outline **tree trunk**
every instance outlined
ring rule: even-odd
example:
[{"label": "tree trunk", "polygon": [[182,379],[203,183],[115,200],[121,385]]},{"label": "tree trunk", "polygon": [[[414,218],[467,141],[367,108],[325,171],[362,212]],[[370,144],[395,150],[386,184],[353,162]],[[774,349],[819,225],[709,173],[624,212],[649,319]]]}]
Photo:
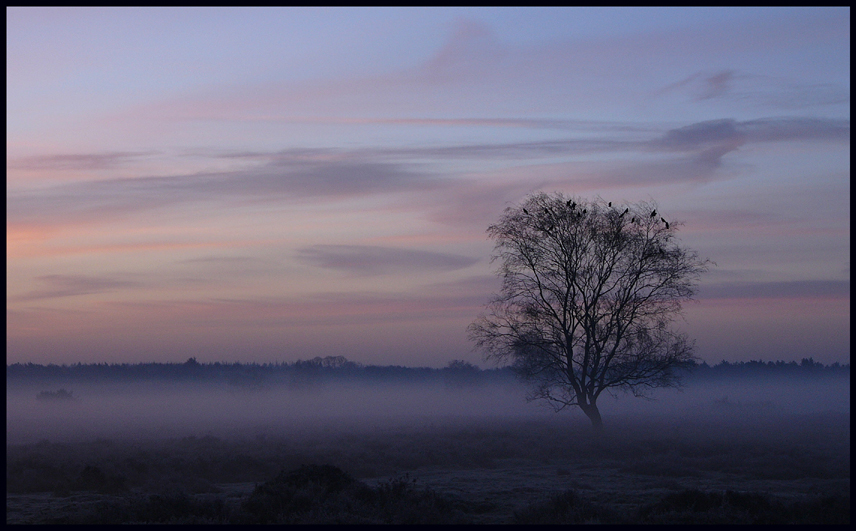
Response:
[{"label": "tree trunk", "polygon": [[603,425],[601,415],[598,408],[595,403],[584,405],[580,403],[580,408],[591,421],[593,429],[598,432],[602,431]]}]

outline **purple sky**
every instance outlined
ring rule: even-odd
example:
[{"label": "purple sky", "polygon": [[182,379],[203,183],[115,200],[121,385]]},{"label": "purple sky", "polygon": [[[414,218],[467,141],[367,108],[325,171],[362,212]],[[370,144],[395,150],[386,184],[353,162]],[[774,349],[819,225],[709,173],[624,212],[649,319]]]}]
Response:
[{"label": "purple sky", "polygon": [[466,338],[466,328],[498,287],[485,230],[506,208],[538,189],[622,202],[654,200],[667,219],[682,221],[681,242],[716,262],[677,326],[695,338],[701,359],[850,361],[850,8],[807,9],[359,8],[294,9],[63,9],[7,8],[7,362],[53,363],[179,361],[285,361],[337,354],[362,363],[436,366],[457,358],[487,366]]}]

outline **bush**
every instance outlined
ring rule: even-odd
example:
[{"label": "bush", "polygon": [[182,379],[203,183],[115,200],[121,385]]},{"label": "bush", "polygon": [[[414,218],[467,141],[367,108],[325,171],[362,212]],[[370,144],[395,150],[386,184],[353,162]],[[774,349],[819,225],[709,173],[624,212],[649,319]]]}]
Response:
[{"label": "bush", "polygon": [[46,391],[42,391],[36,396],[37,400],[44,401],[54,401],[63,402],[74,401],[76,400],[73,396],[72,392],[64,389],[60,389],[56,392]]},{"label": "bush", "polygon": [[744,493],[728,490],[724,492],[706,492],[692,489],[666,495],[660,502],[642,507],[639,512],[639,523],[676,524],[812,524],[850,524],[850,506],[849,499],[835,496],[786,502],[757,493]]},{"label": "bush", "polygon": [[528,505],[520,511],[515,512],[512,523],[520,525],[545,524],[566,524],[603,523],[612,520],[612,515],[604,509],[582,498],[573,490],[569,490],[554,496],[547,501],[533,503]]},{"label": "bush", "polygon": [[242,505],[243,523],[271,524],[425,524],[462,523],[466,521],[459,504],[432,491],[416,489],[407,476],[385,482],[373,488],[355,479],[340,469],[330,465],[305,465],[295,470],[280,473],[276,478],[257,487]]},{"label": "bush", "polygon": [[108,475],[103,472],[97,467],[91,465],[87,465],[80,474],[76,482],[73,487],[73,490],[82,490],[93,491],[101,493],[113,494],[126,491],[125,478],[121,476],[116,476]]}]

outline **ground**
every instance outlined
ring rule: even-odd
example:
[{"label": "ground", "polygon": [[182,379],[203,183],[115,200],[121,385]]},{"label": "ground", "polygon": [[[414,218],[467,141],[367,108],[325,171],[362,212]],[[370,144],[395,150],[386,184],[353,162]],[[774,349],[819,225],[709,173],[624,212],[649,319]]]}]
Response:
[{"label": "ground", "polygon": [[[613,418],[602,435],[595,434],[583,421],[562,416],[527,419],[430,419],[394,425],[317,426],[297,432],[259,427],[254,434],[125,440],[120,439],[7,445],[7,523],[85,523],[105,507],[143,507],[141,519],[156,498],[162,502],[181,497],[207,503],[222,500],[214,517],[200,507],[158,517],[169,521],[238,523],[245,503],[256,487],[272,480],[277,474],[307,464],[330,464],[372,488],[397,482],[416,494],[430,491],[440,497],[454,521],[476,523],[541,522],[593,523],[674,522],[764,522],[773,517],[796,523],[849,523],[850,483],[850,413],[787,414],[734,408],[702,418]],[[411,512],[374,514],[371,518],[394,519],[433,518]],[[320,518],[334,518],[327,508]]]}]

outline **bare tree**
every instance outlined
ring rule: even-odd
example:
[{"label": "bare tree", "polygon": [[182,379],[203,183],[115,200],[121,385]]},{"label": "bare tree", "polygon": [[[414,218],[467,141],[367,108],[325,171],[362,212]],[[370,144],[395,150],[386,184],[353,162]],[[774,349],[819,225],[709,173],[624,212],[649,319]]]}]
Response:
[{"label": "bare tree", "polygon": [[650,388],[680,386],[677,370],[693,361],[693,345],[685,336],[670,330],[669,325],[680,313],[682,301],[692,299],[701,274],[707,271],[710,260],[700,260],[696,252],[680,246],[674,236],[680,222],[667,223],[656,214],[657,205],[645,203],[612,207],[600,198],[591,201],[581,198],[539,192],[527,198],[521,206],[507,208],[498,223],[486,230],[495,243],[493,260],[501,263],[498,274],[503,280],[501,291],[469,328],[470,337],[488,358],[511,362],[517,372],[535,385],[528,398],[547,400],[558,410],[577,405],[599,430],[603,423],[596,401],[605,390],[625,390],[641,397]]}]

